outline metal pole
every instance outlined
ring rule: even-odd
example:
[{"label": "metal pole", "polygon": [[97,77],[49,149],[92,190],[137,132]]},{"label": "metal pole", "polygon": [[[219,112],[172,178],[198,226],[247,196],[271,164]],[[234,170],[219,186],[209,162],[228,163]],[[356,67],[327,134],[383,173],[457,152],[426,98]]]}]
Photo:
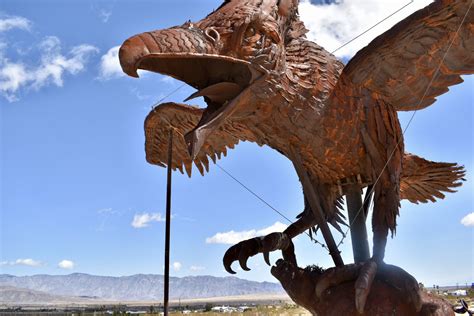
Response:
[{"label": "metal pole", "polygon": [[171,210],[171,199],[172,165],[172,159],[173,137],[173,130],[171,129],[170,131],[168,149],[168,155],[167,178],[166,205],[166,219],[165,242],[165,260],[164,283],[164,316],[168,316],[169,290],[169,268],[170,262],[169,258],[170,254],[170,232]]},{"label": "metal pole", "polygon": [[356,263],[367,261],[370,257],[370,254],[368,240],[366,226],[366,219],[365,210],[363,209],[363,205],[361,193],[361,188],[357,185],[348,185],[346,188],[346,200],[349,218],[351,236],[354,261]]}]

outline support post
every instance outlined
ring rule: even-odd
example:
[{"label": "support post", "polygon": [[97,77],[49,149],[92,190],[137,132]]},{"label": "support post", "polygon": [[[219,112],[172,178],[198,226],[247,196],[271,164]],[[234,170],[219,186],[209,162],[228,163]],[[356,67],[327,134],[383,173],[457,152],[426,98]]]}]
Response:
[{"label": "support post", "polygon": [[169,261],[170,253],[170,232],[171,210],[171,191],[172,169],[172,160],[173,138],[173,130],[171,129],[169,134],[168,153],[167,178],[166,204],[166,218],[165,241],[165,250],[164,283],[164,316],[168,316],[169,292],[169,271],[170,259]]},{"label": "support post", "polygon": [[319,226],[321,230],[322,234],[336,267],[344,266],[344,263],[324,215],[318,196],[315,192],[307,171],[305,170],[299,154],[291,147],[291,154],[293,163],[303,187],[306,196],[309,204]]},{"label": "support post", "polygon": [[366,216],[361,194],[362,194],[361,189],[357,184],[350,184],[345,187],[346,195],[346,202],[348,211],[352,244],[353,254],[355,263],[367,261],[370,257],[370,254],[368,240],[366,226]]}]

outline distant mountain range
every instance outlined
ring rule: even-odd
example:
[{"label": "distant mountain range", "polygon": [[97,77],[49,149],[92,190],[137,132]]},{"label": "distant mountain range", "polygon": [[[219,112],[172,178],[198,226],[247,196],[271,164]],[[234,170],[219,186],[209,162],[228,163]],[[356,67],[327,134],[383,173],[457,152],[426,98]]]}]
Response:
[{"label": "distant mountain range", "polygon": [[16,305],[27,304],[67,304],[73,302],[78,304],[83,303],[93,302],[97,299],[92,298],[80,297],[68,297],[66,296],[49,294],[44,292],[26,289],[19,288],[8,286],[0,286],[0,304],[12,304]]},{"label": "distant mountain range", "polygon": [[[0,275],[0,303],[6,301],[8,296],[8,302],[23,302],[28,297],[37,301],[42,298],[46,300],[53,299],[51,294],[57,300],[58,296],[69,297],[78,297],[86,299],[98,299],[118,301],[136,301],[161,300],[163,296],[163,276],[146,274],[118,277],[98,276],[78,273],[67,275],[53,275],[15,276],[4,274]],[[231,277],[195,276],[182,277],[170,277],[170,299],[186,299],[257,294],[283,294],[284,290],[279,284],[268,282],[257,282]]]}]

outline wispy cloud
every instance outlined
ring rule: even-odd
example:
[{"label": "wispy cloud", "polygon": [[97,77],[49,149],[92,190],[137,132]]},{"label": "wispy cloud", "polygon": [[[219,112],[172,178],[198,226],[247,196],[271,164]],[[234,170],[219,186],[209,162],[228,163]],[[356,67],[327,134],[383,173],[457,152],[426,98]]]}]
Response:
[{"label": "wispy cloud", "polygon": [[99,216],[100,220],[99,225],[96,229],[96,231],[102,232],[106,230],[106,225],[109,220],[110,219],[115,216],[119,216],[122,215],[122,211],[116,210],[112,208],[104,208],[99,210],[98,209],[97,213]]},{"label": "wispy cloud", "polygon": [[174,271],[176,271],[176,272],[181,270],[182,266],[183,265],[179,262],[173,262],[172,266]]},{"label": "wispy cloud", "polygon": [[351,57],[359,50],[368,44],[372,39],[386,31],[396,23],[409,15],[415,11],[429,4],[433,0],[419,0],[415,1],[409,0],[402,1],[396,0],[378,1],[380,0],[362,0],[340,1],[329,4],[312,4],[310,0],[301,0],[299,10],[302,19],[310,31],[307,38],[316,42],[329,51],[333,51],[351,40],[402,7],[404,5],[410,3],[407,7],[386,20],[335,53],[338,57]]},{"label": "wispy cloud", "polygon": [[0,266],[4,266],[8,265],[13,266],[25,266],[36,267],[41,266],[44,264],[40,261],[39,261],[29,258],[25,259],[18,259],[14,261],[6,261],[0,262]]},{"label": "wispy cloud", "polygon": [[100,9],[98,13],[99,18],[100,18],[103,23],[107,23],[112,14],[112,11],[109,11],[105,9]]},{"label": "wispy cloud", "polygon": [[75,267],[75,263],[73,261],[64,259],[66,260],[63,260],[58,263],[58,267],[62,269],[65,269],[70,270],[74,268]]},{"label": "wispy cloud", "polygon": [[18,16],[0,16],[0,32],[4,32],[13,29],[30,30],[32,24],[31,21],[26,18]]},{"label": "wispy cloud", "polygon": [[109,49],[106,54],[104,54],[101,58],[100,66],[99,71],[99,79],[104,80],[108,80],[124,76],[123,72],[120,65],[118,53],[121,46],[116,46]]},{"label": "wispy cloud", "polygon": [[191,270],[189,271],[197,272],[205,270],[205,267],[201,266],[197,266],[193,265],[189,268]]},{"label": "wispy cloud", "polygon": [[104,208],[99,210],[98,209],[98,214],[106,215],[110,215],[117,214],[120,212],[111,208]]},{"label": "wispy cloud", "polygon": [[161,222],[166,220],[164,219],[160,213],[143,213],[141,214],[135,214],[132,223],[131,222],[132,227],[137,228],[143,228],[148,227],[151,222]]},{"label": "wispy cloud", "polygon": [[150,100],[152,97],[151,95],[144,94],[141,92],[135,87],[130,89],[130,93],[135,96],[138,100],[142,101],[146,100]]},{"label": "wispy cloud", "polygon": [[474,227],[474,212],[472,212],[466,215],[466,216],[462,218],[461,223],[463,225],[467,227]]},{"label": "wispy cloud", "polygon": [[84,70],[90,56],[98,52],[98,49],[92,45],[84,44],[73,47],[67,54],[62,54],[61,43],[58,37],[52,36],[47,36],[36,47],[39,51],[41,56],[39,61],[33,64],[28,64],[22,61],[13,61],[4,54],[0,54],[0,94],[11,103],[19,99],[18,94],[21,89],[34,90],[36,91],[46,86],[51,85],[62,87],[64,83],[64,74],[67,73],[73,75],[77,74]]},{"label": "wispy cloud", "polygon": [[277,222],[272,225],[268,227],[258,230],[254,229],[246,231],[236,231],[238,232],[232,230],[227,232],[218,233],[211,237],[206,238],[206,243],[211,244],[235,244],[241,241],[259,236],[263,236],[269,234],[273,232],[280,232],[284,231],[287,227],[287,225],[281,223],[281,222]]},{"label": "wispy cloud", "polygon": [[115,5],[115,1],[114,0],[110,1],[103,1],[95,3],[92,3],[90,7],[92,11],[103,23],[107,23],[112,15],[113,9]]}]

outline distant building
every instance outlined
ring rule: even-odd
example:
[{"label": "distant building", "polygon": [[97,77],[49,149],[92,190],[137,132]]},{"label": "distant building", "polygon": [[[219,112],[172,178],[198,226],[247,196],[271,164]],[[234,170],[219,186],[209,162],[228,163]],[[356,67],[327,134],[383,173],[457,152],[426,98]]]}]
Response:
[{"label": "distant building", "polygon": [[237,308],[232,307],[228,306],[216,306],[211,309],[211,311],[215,312],[226,313],[237,312]]},{"label": "distant building", "polygon": [[467,290],[456,290],[449,293],[450,294],[456,296],[467,296]]}]

